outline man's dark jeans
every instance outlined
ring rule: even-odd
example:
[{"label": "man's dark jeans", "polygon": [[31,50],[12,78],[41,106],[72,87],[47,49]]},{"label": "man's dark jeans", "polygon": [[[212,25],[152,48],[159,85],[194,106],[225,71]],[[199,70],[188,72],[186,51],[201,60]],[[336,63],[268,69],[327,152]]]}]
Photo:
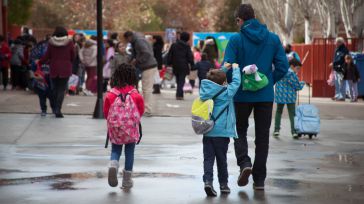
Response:
[{"label": "man's dark jeans", "polygon": [[255,159],[253,167],[253,178],[254,182],[259,183],[264,182],[266,175],[266,165],[268,153],[269,145],[269,132],[271,124],[272,116],[272,112],[273,102],[262,102],[248,103],[236,102],[235,105],[236,118],[236,122],[238,137],[234,143],[236,157],[238,166],[242,169],[246,167],[251,167],[252,165],[251,160],[248,154],[247,132],[249,125],[249,116],[254,109],[255,133]]},{"label": "man's dark jeans", "polygon": [[182,99],[184,95],[183,90],[183,89],[185,82],[186,75],[184,74],[175,74],[177,86],[176,97],[182,97]]},{"label": "man's dark jeans", "polygon": [[227,153],[228,147],[230,140],[230,138],[222,137],[203,137],[203,143],[204,165],[204,170],[203,181],[206,182],[212,182],[213,180],[213,168],[216,157],[218,173],[218,177],[220,185],[226,185],[228,182],[227,158]]},{"label": "man's dark jeans", "polygon": [[67,88],[69,78],[61,78],[57,77],[51,79],[53,96],[55,112],[57,114],[61,113],[62,104],[64,99],[65,92]]}]

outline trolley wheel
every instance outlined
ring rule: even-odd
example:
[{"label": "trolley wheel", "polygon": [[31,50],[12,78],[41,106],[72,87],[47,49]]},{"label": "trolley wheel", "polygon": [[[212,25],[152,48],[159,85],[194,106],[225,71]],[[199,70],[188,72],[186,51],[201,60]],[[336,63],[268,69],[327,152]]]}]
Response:
[{"label": "trolley wheel", "polygon": [[298,134],[298,137],[302,137],[302,134]]},{"label": "trolley wheel", "polygon": [[309,139],[312,139],[313,135],[311,133],[309,136]]}]

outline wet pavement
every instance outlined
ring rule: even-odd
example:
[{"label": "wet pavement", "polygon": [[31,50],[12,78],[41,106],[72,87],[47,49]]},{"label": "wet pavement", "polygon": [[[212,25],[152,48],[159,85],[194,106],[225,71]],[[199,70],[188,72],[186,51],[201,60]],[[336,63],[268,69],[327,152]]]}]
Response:
[{"label": "wet pavement", "polygon": [[[229,203],[359,203],[364,203],[364,131],[363,120],[322,120],[321,134],[313,140],[306,138],[294,141],[289,135],[289,122],[283,118],[282,136],[278,139],[271,138],[268,162],[268,173],[265,192],[261,192],[252,190],[252,179],[246,187],[237,187],[236,182],[238,173],[232,140],[230,144],[228,154],[229,184],[232,191],[230,195],[207,198],[203,190],[202,175],[202,146],[201,137],[194,134],[190,125],[190,117],[161,117],[143,118],[143,127],[144,135],[141,144],[136,147],[134,169],[134,187],[129,191],[109,187],[107,183],[107,167],[110,150],[104,148],[106,125],[105,120],[95,120],[86,115],[68,115],[63,119],[55,119],[52,115],[42,119],[38,114],[0,114],[0,203],[124,203]],[[248,135],[250,156],[254,156],[254,124],[252,120]],[[215,188],[218,190],[217,175],[215,175]],[[122,156],[121,163],[125,162]]]}]

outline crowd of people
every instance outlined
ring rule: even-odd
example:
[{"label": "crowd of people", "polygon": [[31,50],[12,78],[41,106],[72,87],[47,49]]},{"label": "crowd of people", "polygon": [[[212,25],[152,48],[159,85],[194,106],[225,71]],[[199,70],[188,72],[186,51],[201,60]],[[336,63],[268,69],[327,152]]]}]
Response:
[{"label": "crowd of people", "polygon": [[[264,190],[267,169],[266,165],[268,155],[270,128],[272,119],[273,103],[277,103],[273,136],[279,137],[282,111],[285,105],[287,106],[291,127],[292,138],[298,139],[294,124],[296,93],[303,88],[305,83],[299,81],[297,73],[302,65],[300,58],[290,45],[283,47],[278,36],[270,31],[255,18],[254,10],[250,4],[241,4],[235,12],[236,22],[240,29],[239,33],[232,36],[227,45],[222,67],[218,62],[219,55],[215,39],[211,37],[199,42],[197,46],[192,48],[189,43],[191,36],[187,31],[179,33],[176,41],[171,44],[164,43],[163,37],[156,35],[152,36],[130,31],[124,32],[121,40],[116,32],[102,43],[103,57],[103,91],[106,92],[104,106],[104,114],[108,124],[108,137],[112,144],[108,179],[110,186],[118,186],[117,174],[122,147],[125,146],[125,164],[122,187],[129,188],[133,187],[132,175],[135,144],[140,141],[140,120],[142,116],[149,116],[153,115],[152,104],[152,94],[160,94],[163,74],[169,66],[176,82],[176,100],[184,100],[184,92],[197,86],[196,80],[199,79],[200,96],[202,100],[213,99],[215,104],[212,115],[217,115],[213,128],[203,136],[204,173],[203,178],[205,191],[208,196],[216,196],[217,194],[213,186],[213,166],[216,158],[221,194],[231,193],[228,185],[227,154],[230,138],[234,139],[235,153],[240,172],[237,182],[238,186],[246,186],[252,173],[254,190]],[[97,39],[95,35],[88,38],[81,34],[74,34],[71,40],[65,27],[56,27],[52,35],[48,35],[44,40],[37,42],[28,29],[24,29],[23,34],[10,43],[10,48],[4,38],[0,35],[0,56],[4,90],[7,90],[9,79],[9,66],[11,74],[12,89],[31,89],[38,93],[42,117],[47,115],[47,97],[50,102],[51,109],[57,118],[62,118],[62,104],[66,93],[92,95],[97,92]],[[337,47],[332,65],[336,92],[334,100],[342,101],[346,98],[345,79],[349,83],[351,102],[357,102],[357,84],[360,79],[359,73],[341,37],[336,40]],[[248,154],[247,132],[249,125],[249,117],[254,111],[255,133],[255,157],[253,163]],[[247,66],[256,72],[255,81],[266,81],[263,87],[253,91],[245,87],[244,75]],[[75,89],[70,90],[70,80],[75,77]],[[137,90],[141,79],[141,95]]]}]

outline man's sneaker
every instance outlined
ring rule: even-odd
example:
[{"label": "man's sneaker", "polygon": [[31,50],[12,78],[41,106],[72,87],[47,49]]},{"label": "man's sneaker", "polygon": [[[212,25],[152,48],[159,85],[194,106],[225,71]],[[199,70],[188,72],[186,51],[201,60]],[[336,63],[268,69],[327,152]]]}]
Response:
[{"label": "man's sneaker", "polygon": [[220,190],[221,194],[230,194],[231,191],[227,184],[226,185],[222,185],[220,186]]},{"label": "man's sneaker", "polygon": [[217,193],[214,189],[212,183],[208,182],[205,182],[205,184],[204,189],[207,195],[207,196],[211,196],[213,197],[217,196]]},{"label": "man's sneaker", "polygon": [[146,113],[142,114],[146,117],[152,117],[152,113],[148,112],[144,112]]},{"label": "man's sneaker", "polygon": [[252,168],[250,167],[245,167],[243,170],[242,169],[237,182],[238,186],[246,186],[248,184],[249,180],[249,176],[250,176],[252,172]]},{"label": "man's sneaker", "polygon": [[279,137],[280,134],[279,131],[274,131],[273,136],[275,137]]},{"label": "man's sneaker", "polygon": [[42,111],[41,113],[41,117],[46,117],[47,113],[48,112]]},{"label": "man's sneaker", "polygon": [[254,183],[253,185],[253,189],[256,190],[264,190],[264,182],[262,183]]}]

